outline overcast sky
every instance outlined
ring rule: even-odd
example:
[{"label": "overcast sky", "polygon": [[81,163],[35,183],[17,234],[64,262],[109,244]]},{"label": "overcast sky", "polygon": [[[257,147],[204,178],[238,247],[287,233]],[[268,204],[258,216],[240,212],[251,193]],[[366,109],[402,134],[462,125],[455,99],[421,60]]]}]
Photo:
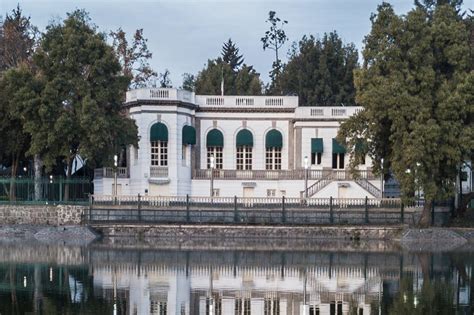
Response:
[{"label": "overcast sky", "polygon": [[[370,15],[383,0],[289,0],[285,1],[253,0],[222,0],[218,1],[202,0],[169,0],[165,1],[151,0],[120,1],[114,0],[0,0],[0,11],[2,15],[11,10],[19,3],[26,15],[30,15],[33,23],[43,30],[50,20],[66,17],[66,13],[78,8],[84,9],[90,13],[93,22],[103,31],[114,30],[121,26],[128,34],[139,28],[143,28],[153,57],[151,65],[158,72],[163,72],[166,68],[170,70],[173,85],[178,88],[182,82],[182,74],[186,72],[195,74],[202,69],[208,58],[219,57],[222,43],[231,37],[244,55],[246,64],[254,65],[264,81],[268,82],[268,75],[274,56],[272,51],[263,51],[260,39],[268,27],[266,20],[270,10],[276,11],[278,16],[289,21],[284,28],[290,40],[283,48],[284,57],[292,42],[300,39],[305,33],[320,36],[326,32],[336,30],[345,42],[353,42],[360,52],[364,36],[370,31]],[[390,0],[398,14],[406,13],[412,6],[413,0]],[[473,8],[474,0],[465,0],[465,6]]]}]

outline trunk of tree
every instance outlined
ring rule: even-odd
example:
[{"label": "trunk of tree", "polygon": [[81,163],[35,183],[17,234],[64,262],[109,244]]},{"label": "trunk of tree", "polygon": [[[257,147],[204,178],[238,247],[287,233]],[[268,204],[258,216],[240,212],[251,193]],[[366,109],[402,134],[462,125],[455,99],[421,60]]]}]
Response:
[{"label": "trunk of tree", "polygon": [[18,155],[14,155],[12,159],[11,174],[10,187],[9,196],[9,200],[11,201],[15,201],[16,199],[16,178],[18,167],[19,162],[19,158]]},{"label": "trunk of tree", "polygon": [[34,199],[37,201],[42,199],[42,193],[43,195],[42,188],[43,188],[41,183],[42,175],[42,161],[39,155],[40,154],[35,154],[34,157]]},{"label": "trunk of tree", "polygon": [[69,201],[69,183],[71,178],[72,170],[72,164],[74,160],[74,157],[70,157],[70,155],[67,159],[67,172],[66,179],[64,187],[64,201]]},{"label": "trunk of tree", "polygon": [[40,265],[36,264],[34,266],[34,291],[33,296],[34,310],[34,314],[40,314],[41,312],[41,304],[43,297],[42,287],[41,278],[41,272]]},{"label": "trunk of tree", "polygon": [[431,226],[432,218],[431,219],[431,214],[433,202],[432,200],[425,200],[425,201],[420,219],[418,223],[418,226],[422,228],[425,228]]},{"label": "trunk of tree", "polygon": [[17,297],[16,292],[16,285],[15,281],[16,277],[16,268],[14,267],[10,267],[9,270],[9,278],[10,286],[11,298],[12,310],[12,314],[19,314],[19,306]]}]

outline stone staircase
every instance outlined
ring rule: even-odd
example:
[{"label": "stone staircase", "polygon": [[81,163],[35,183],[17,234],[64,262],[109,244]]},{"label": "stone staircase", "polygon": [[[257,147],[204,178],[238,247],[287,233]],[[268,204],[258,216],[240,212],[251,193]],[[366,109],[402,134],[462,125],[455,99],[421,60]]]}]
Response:
[{"label": "stone staircase", "polygon": [[382,197],[382,193],[380,189],[379,189],[368,181],[367,179],[363,178],[358,178],[354,180],[357,184],[365,190],[372,195],[377,198],[381,198]]},{"label": "stone staircase", "polygon": [[[307,188],[307,195],[306,193],[307,198],[310,198],[333,181],[331,174],[330,174],[325,177],[317,181]],[[305,198],[305,191],[300,191],[301,198]]]}]

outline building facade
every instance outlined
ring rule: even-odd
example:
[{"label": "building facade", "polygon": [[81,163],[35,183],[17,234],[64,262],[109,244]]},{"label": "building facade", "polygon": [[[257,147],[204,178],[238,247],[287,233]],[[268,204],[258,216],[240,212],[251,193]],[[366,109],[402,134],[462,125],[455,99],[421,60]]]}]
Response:
[{"label": "building facade", "polygon": [[341,122],[362,109],[358,107],[298,107],[298,96],[218,96],[196,95],[190,92],[176,89],[139,89],[127,92],[125,106],[130,117],[136,121],[139,133],[139,146],[128,148],[127,167],[96,169],[94,184],[95,194],[110,195],[115,193],[115,172],[117,172],[117,193],[122,195],[193,196],[213,196],[262,197],[355,198],[381,198],[382,180],[372,174],[369,156],[358,168],[359,175],[355,179],[348,171],[349,157],[344,147],[335,140]]}]

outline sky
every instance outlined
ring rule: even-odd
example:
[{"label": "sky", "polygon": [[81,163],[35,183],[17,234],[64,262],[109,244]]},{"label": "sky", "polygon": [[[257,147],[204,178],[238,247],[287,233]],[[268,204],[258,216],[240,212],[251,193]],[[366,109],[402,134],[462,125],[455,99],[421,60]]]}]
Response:
[{"label": "sky", "polygon": [[[169,0],[163,1],[155,0],[0,0],[0,15],[10,12],[19,3],[25,14],[30,16],[33,24],[44,30],[50,21],[64,18],[67,13],[77,8],[84,9],[89,12],[93,23],[97,25],[100,31],[108,32],[120,27],[130,35],[137,29],[144,28],[144,34],[148,39],[148,46],[153,55],[150,65],[160,74],[167,69],[171,72],[171,79],[174,87],[179,87],[182,83],[182,73],[197,74],[209,60],[220,56],[222,44],[230,37],[235,42],[243,55],[247,64],[252,65],[260,73],[263,81],[268,82],[268,76],[274,57],[273,51],[268,50],[264,51],[260,40],[269,26],[266,22],[269,10],[276,11],[279,17],[289,22],[284,28],[289,40],[282,48],[283,61],[286,61],[286,54],[293,41],[298,41],[302,36],[311,34],[320,38],[324,33],[336,30],[344,42],[353,42],[360,52],[363,47],[363,39],[370,31],[370,16],[383,0],[252,0]],[[413,5],[413,0],[389,0],[398,14],[405,14]],[[464,7],[474,8],[474,0],[465,0]]]}]

